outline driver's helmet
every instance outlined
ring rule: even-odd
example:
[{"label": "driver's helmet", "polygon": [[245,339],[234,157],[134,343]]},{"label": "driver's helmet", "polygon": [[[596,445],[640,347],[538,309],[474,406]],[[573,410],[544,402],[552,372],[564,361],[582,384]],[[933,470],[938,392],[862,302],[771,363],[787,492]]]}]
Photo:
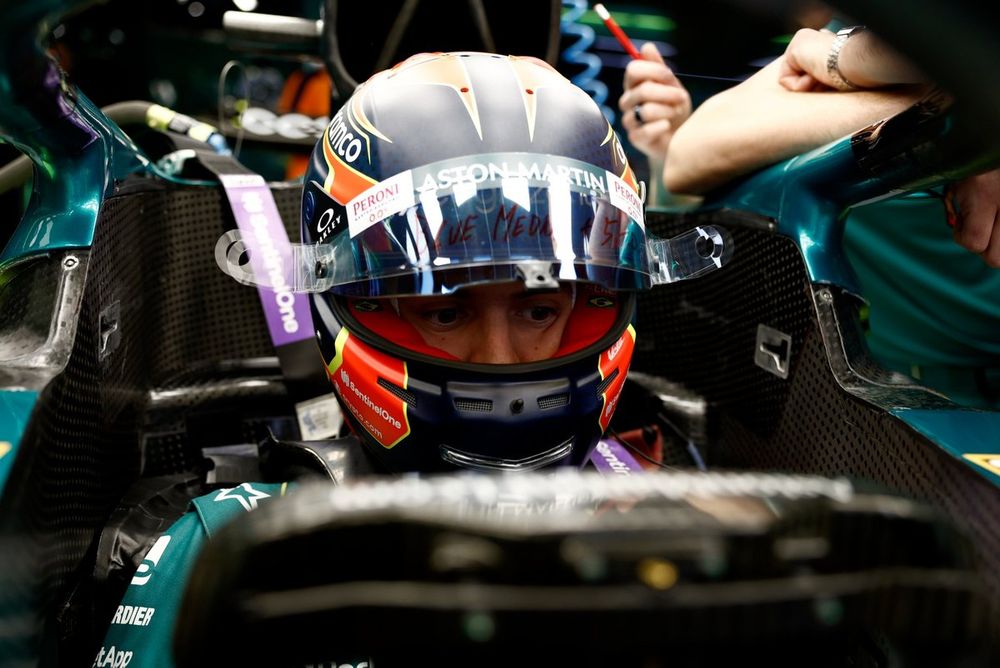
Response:
[{"label": "driver's helmet", "polygon": [[[302,206],[302,242],[331,248],[330,289],[311,295],[314,319],[328,372],[351,428],[386,470],[431,472],[459,467],[502,471],[527,470],[557,464],[581,466],[607,428],[622,391],[634,347],[634,291],[650,286],[641,190],[620,142],[597,103],[548,64],[536,58],[467,52],[420,54],[368,79],[336,113],[313,152],[305,178]],[[517,281],[528,291],[560,290],[571,294],[569,318],[555,354],[541,361],[494,364],[466,361],[432,345],[399,313],[400,298],[450,294],[466,288]]]}]

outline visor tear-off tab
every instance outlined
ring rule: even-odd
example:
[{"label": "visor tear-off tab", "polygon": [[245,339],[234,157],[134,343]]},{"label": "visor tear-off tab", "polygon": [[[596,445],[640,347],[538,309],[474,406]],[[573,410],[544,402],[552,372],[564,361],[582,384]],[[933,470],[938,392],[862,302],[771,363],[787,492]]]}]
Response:
[{"label": "visor tear-off tab", "polygon": [[646,241],[650,259],[650,276],[654,285],[674,282],[694,278],[723,267],[732,256],[733,248],[732,238],[726,229],[713,226],[700,226],[681,234],[668,239],[651,237]]}]

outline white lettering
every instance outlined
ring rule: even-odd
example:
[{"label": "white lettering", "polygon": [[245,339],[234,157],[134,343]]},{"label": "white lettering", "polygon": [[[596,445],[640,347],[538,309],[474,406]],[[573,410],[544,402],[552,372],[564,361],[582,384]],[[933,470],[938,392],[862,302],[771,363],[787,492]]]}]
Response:
[{"label": "white lettering", "polygon": [[509,178],[525,179],[536,182],[563,183],[604,193],[608,191],[601,176],[592,173],[584,168],[559,164],[555,165],[539,162],[519,162],[512,164],[503,161],[499,162],[489,161],[443,168],[434,173],[429,173],[424,176],[418,188],[419,192],[447,189],[460,184],[470,183],[478,185],[487,182],[499,182]]},{"label": "white lettering", "polygon": [[[270,288],[275,292],[274,299],[278,306],[278,310],[281,315],[283,329],[290,334],[297,332],[299,327],[294,311],[295,297],[290,291],[284,272],[282,259],[274,245],[269,227],[270,219],[262,213],[253,213],[250,219],[258,245],[257,251],[261,254],[263,264],[267,270]],[[252,205],[253,199],[245,197],[240,202],[245,206]]]},{"label": "white lettering", "polygon": [[361,153],[362,148],[360,140],[349,131],[343,119],[342,111],[334,117],[329,127],[328,138],[331,146],[339,156],[346,159],[348,163],[353,163]]},{"label": "white lettering", "polygon": [[614,359],[624,346],[624,335],[608,350],[608,362],[613,361]]},{"label": "white lettering", "polygon": [[597,445],[596,449],[616,474],[623,475],[631,475],[631,471],[629,467],[626,463],[621,461],[605,442],[601,441]]},{"label": "white lettering", "polygon": [[152,570],[158,563],[171,539],[170,535],[164,535],[159,538],[150,549],[141,563],[131,581],[132,585],[142,586],[146,584],[152,575]]},{"label": "white lettering", "polygon": [[125,650],[118,651],[114,645],[106,649],[102,646],[93,664],[93,668],[101,668],[105,667],[116,668],[124,668],[129,665],[133,657],[133,652]]},{"label": "white lettering", "polygon": [[113,618],[111,623],[115,624],[139,626],[148,626],[155,611],[154,607],[119,605]]},{"label": "white lettering", "polygon": [[317,224],[317,232],[322,235],[329,227],[334,218],[334,213],[333,209],[327,209],[321,214]]},{"label": "white lettering", "polygon": [[[402,425],[400,421],[393,416],[388,410],[377,404],[352,381],[347,373],[342,370],[341,377],[343,385],[355,394],[360,400],[380,417],[395,428],[400,429]],[[340,383],[336,384],[339,388]]]}]

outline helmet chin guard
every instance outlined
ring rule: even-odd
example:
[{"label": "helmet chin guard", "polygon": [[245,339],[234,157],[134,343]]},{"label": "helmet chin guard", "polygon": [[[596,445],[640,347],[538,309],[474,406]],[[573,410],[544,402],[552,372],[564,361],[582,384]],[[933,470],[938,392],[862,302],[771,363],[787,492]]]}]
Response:
[{"label": "helmet chin guard", "polygon": [[[576,322],[583,324],[575,330],[590,330],[590,337],[566,340],[553,358],[540,362],[510,365],[469,364],[420,343],[418,334],[396,317],[388,300],[313,297],[322,330],[332,332],[333,359],[328,359],[328,373],[353,428],[384,467],[392,471],[443,471],[458,467],[492,471],[524,471],[552,465],[582,465],[610,422],[624,383],[634,347],[635,332],[629,321],[634,308],[634,293],[614,293],[595,287],[580,291],[567,330]],[[403,325],[392,343],[376,332],[395,320]]]}]

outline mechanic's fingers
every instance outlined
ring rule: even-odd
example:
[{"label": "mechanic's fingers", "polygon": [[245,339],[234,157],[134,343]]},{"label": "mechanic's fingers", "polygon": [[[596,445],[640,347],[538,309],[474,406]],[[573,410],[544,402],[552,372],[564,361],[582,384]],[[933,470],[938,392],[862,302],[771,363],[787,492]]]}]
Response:
[{"label": "mechanic's fingers", "polygon": [[640,52],[644,60],[665,65],[666,65],[665,61],[655,45],[651,42],[644,42],[640,48]]},{"label": "mechanic's fingers", "polygon": [[690,96],[685,89],[677,86],[666,85],[650,81],[646,81],[632,89],[625,91],[619,99],[619,108],[624,112],[631,110],[634,106],[644,104],[648,102],[655,102],[668,105],[673,105],[685,108],[690,108]]},{"label": "mechanic's fingers", "polygon": [[[677,105],[668,105],[655,102],[647,102],[639,105],[639,112],[645,125],[653,121],[666,119],[672,122],[676,121],[679,117],[686,116],[685,109]],[[633,106],[632,110],[625,116],[632,116],[632,120],[638,125]],[[623,124],[625,119],[623,116]]]},{"label": "mechanic's fingers", "polygon": [[1000,212],[999,210],[993,222],[991,238],[987,248],[982,255],[983,260],[992,268],[1000,269]]},{"label": "mechanic's fingers", "polygon": [[648,80],[671,85],[681,85],[672,70],[668,67],[653,44],[645,43],[640,50],[644,59],[632,59],[626,67],[623,86],[626,91],[642,82]]},{"label": "mechanic's fingers", "polygon": [[[628,133],[641,127],[648,127],[654,122],[664,120],[669,121],[670,127],[675,130],[688,119],[689,113],[687,109],[676,105],[666,105],[650,102],[624,110],[621,118],[622,125]],[[641,121],[637,117],[636,112],[637,108]]]},{"label": "mechanic's fingers", "polygon": [[980,255],[992,267],[1000,265],[1000,211],[1000,169],[987,172],[963,179],[954,184],[954,198],[958,214],[953,234],[955,241],[964,248]]},{"label": "mechanic's fingers", "polygon": [[669,120],[663,119],[659,119],[639,125],[637,125],[628,131],[628,138],[631,143],[637,147],[648,147],[659,146],[669,142],[672,126]]},{"label": "mechanic's fingers", "polygon": [[980,202],[970,199],[965,202],[959,201],[960,213],[953,234],[955,241],[961,246],[974,253],[984,253],[989,247],[994,228],[994,223],[997,211],[995,206],[985,206]]},{"label": "mechanic's fingers", "polygon": [[789,91],[796,92],[807,92],[812,91],[815,87],[816,82],[810,74],[790,74],[779,78],[779,84]]}]

